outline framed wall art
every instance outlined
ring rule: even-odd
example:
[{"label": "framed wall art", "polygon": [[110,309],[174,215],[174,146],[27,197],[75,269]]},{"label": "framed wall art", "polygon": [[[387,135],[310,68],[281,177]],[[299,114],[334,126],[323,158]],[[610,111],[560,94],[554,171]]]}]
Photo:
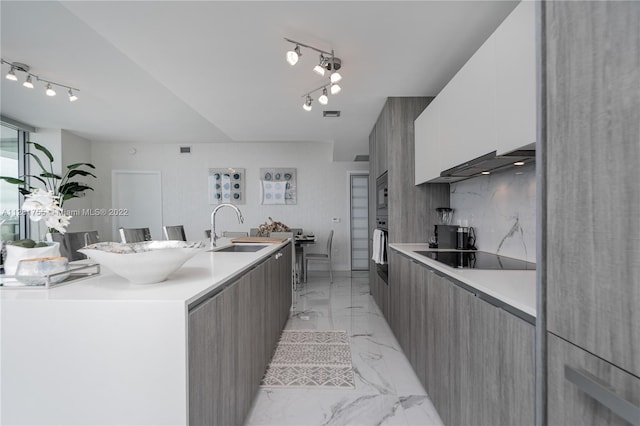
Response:
[{"label": "framed wall art", "polygon": [[231,203],[234,204],[245,204],[245,168],[210,168],[208,179],[208,192],[209,204]]},{"label": "framed wall art", "polygon": [[260,175],[261,204],[269,204],[292,205],[297,204],[297,168],[260,168]]}]

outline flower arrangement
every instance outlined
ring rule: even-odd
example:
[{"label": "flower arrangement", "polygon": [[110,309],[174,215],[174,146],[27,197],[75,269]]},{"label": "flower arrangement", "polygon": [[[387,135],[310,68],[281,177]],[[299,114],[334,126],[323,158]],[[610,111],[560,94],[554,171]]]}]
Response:
[{"label": "flower arrangement", "polygon": [[280,222],[275,221],[269,216],[269,221],[259,225],[258,230],[258,236],[268,236],[272,232],[290,232],[290,228],[286,225]]},{"label": "flower arrangement", "polygon": [[[33,158],[40,168],[40,173],[36,175],[25,175],[22,179],[4,176],[0,176],[1,179],[11,184],[19,185],[18,191],[26,197],[22,207],[23,211],[29,212],[30,219],[38,224],[38,234],[40,234],[40,224],[43,220],[50,232],[64,233],[72,217],[64,215],[62,207],[66,200],[82,196],[86,190],[94,190],[89,185],[72,180],[76,176],[90,177],[97,178],[94,174],[84,168],[96,169],[91,163],[77,163],[66,166],[66,171],[62,176],[53,172],[54,157],[48,149],[36,142],[26,142],[44,155],[48,161],[47,165],[35,152],[28,152],[24,155]],[[27,178],[40,182],[44,188],[32,187]]]}]

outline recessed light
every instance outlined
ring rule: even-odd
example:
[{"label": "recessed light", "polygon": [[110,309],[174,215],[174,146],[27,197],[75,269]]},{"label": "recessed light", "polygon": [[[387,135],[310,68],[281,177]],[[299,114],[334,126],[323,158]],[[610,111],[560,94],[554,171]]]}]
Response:
[{"label": "recessed light", "polygon": [[484,171],[480,173],[483,175],[488,175],[491,173],[488,171]]},{"label": "recessed light", "polygon": [[525,162],[523,161],[517,161],[519,162],[514,162],[513,165],[516,166],[521,166],[525,165]]}]

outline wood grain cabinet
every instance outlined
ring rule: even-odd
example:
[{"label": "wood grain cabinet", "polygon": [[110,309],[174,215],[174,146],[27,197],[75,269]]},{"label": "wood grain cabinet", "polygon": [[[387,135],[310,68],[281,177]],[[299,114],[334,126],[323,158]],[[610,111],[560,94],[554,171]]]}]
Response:
[{"label": "wood grain cabinet", "polygon": [[405,330],[396,334],[410,362],[445,424],[517,425],[534,424],[534,381],[535,333],[534,326],[483,300],[467,290],[460,287],[448,278],[436,273],[422,264],[395,253],[394,258],[398,257],[398,265],[410,272],[398,289],[406,315],[391,316],[401,322],[393,330]]},{"label": "wood grain cabinet", "polygon": [[223,425],[242,424],[248,412],[260,382],[288,316],[291,304],[291,245],[289,244],[272,256],[246,273],[214,296],[196,302],[188,315],[189,405],[189,425]]},{"label": "wood grain cabinet", "polygon": [[[545,54],[544,85],[546,117],[544,153],[547,181],[543,197],[546,201],[543,234],[547,249],[545,256],[547,266],[543,282],[546,286],[548,392],[546,396],[549,424],[622,424],[625,411],[634,417],[629,423],[640,424],[640,250],[640,234],[637,230],[640,216],[640,186],[636,177],[640,154],[640,77],[640,2],[542,2]],[[609,401],[625,400],[632,406],[626,411],[620,404],[602,403],[603,390],[610,393]],[[566,368],[586,372],[594,384],[575,373],[567,373]]]}]

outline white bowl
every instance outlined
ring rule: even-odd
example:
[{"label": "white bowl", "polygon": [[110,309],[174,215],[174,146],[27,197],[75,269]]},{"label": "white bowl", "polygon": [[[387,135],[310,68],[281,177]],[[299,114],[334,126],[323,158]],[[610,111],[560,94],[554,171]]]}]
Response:
[{"label": "white bowl", "polygon": [[105,242],[93,244],[77,250],[99,263],[106,266],[116,274],[121,276],[133,283],[140,284],[157,283],[166,280],[169,275],[179,269],[184,263],[203,249],[206,245],[201,242],[165,241],[149,241],[137,243],[123,243]]}]

